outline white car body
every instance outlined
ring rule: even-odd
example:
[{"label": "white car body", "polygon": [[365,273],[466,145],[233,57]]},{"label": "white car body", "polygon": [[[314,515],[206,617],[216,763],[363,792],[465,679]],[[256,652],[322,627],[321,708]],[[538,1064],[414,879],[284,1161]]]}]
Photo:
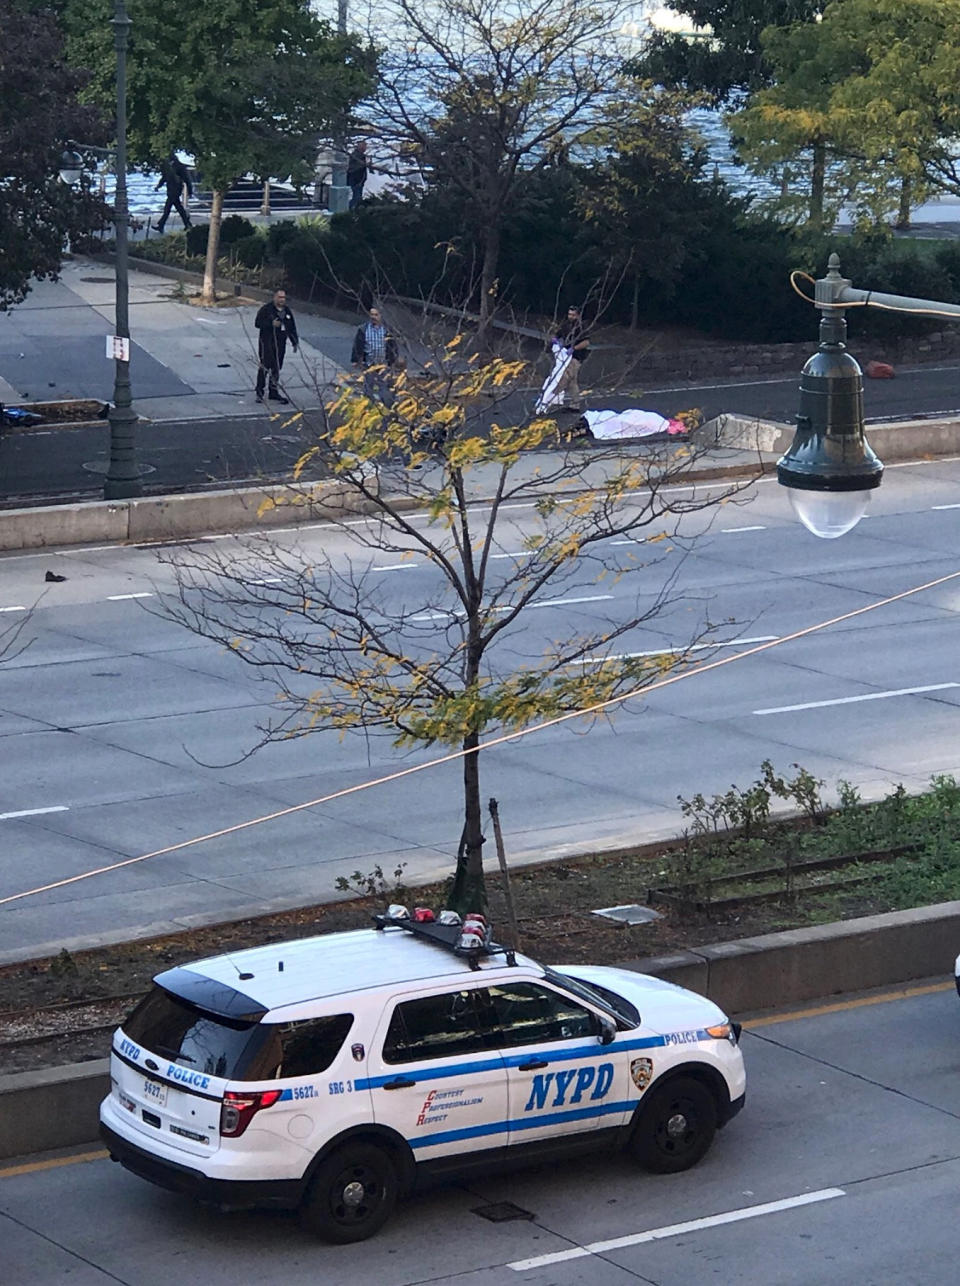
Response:
[{"label": "white car body", "polygon": [[[686,1086],[694,1115],[714,1116],[711,1130],[726,1123],[744,1103],[745,1076],[738,1029],[712,1002],[681,988],[631,971],[597,967],[544,968],[527,958],[502,952],[466,959],[399,926],[315,937],[215,957],[158,975],[154,990],[113,1036],[110,1093],[101,1106],[101,1132],[114,1160],[160,1185],[228,1206],[318,1204],[317,1186],[331,1181],[360,1194],[367,1179],[325,1178],[335,1158],[362,1156],[377,1171],[375,1148],[389,1158],[386,1180],[401,1193],[421,1174],[635,1140],[649,1098],[666,1104],[662,1086]],[[356,1240],[377,1230],[348,1209],[350,1229],[318,1228],[334,1240]],[[687,1109],[661,1107],[660,1143],[670,1152],[665,1130]],[[687,1168],[679,1153],[649,1168]],[[711,1109],[690,1080],[710,1091]]]}]

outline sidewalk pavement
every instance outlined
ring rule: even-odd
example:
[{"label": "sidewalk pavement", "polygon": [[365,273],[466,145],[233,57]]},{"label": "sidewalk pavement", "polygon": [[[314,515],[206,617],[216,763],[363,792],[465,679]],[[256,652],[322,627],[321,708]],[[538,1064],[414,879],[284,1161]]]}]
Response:
[{"label": "sidewalk pavement", "polygon": [[[252,323],[260,301],[244,300],[235,306],[206,309],[188,304],[175,283],[132,268],[130,275],[131,382],[136,410],[147,421],[167,422],[243,416],[265,418],[273,408],[255,402],[257,336]],[[114,364],[106,355],[105,339],[114,329],[115,284],[111,268],[82,258],[65,264],[59,282],[36,282],[24,303],[0,318],[0,403],[79,399],[112,400]],[[298,355],[288,350],[282,378],[292,401],[305,408],[319,405],[320,391],[348,364],[354,326],[305,313],[295,313],[302,340]]]}]

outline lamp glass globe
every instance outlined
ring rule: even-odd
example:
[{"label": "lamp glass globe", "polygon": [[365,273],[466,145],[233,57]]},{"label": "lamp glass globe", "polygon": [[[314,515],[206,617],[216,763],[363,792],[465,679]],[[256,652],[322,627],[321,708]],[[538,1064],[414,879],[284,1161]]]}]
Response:
[{"label": "lamp glass globe", "polygon": [[869,506],[872,490],[835,491],[806,490],[792,487],[787,489],[791,505],[797,517],[812,534],[825,539],[834,539],[850,531],[861,519]]}]

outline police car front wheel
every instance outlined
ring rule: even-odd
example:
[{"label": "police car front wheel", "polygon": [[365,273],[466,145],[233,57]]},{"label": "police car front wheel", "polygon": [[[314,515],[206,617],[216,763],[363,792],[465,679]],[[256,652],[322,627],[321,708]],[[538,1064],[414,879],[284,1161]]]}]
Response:
[{"label": "police car front wheel", "polygon": [[397,1200],[397,1179],[395,1167],[385,1152],[374,1144],[356,1143],[338,1148],[320,1163],[310,1183],[300,1212],[302,1221],[308,1229],[328,1242],[344,1244],[363,1240],[375,1234],[391,1215]]},{"label": "police car front wheel", "polygon": [[717,1109],[713,1094],[702,1082],[690,1077],[677,1077],[653,1089],[638,1119],[630,1141],[630,1150],[637,1161],[647,1170],[658,1173],[676,1173],[692,1167],[706,1154],[713,1140],[717,1126]]}]

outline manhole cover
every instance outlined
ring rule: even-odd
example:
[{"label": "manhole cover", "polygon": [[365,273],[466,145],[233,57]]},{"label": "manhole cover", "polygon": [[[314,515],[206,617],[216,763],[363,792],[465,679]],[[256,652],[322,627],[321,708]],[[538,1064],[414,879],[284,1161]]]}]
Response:
[{"label": "manhole cover", "polygon": [[593,910],[591,913],[618,923],[629,925],[638,925],[662,918],[659,912],[651,908],[636,904],[631,904]]},{"label": "manhole cover", "polygon": [[471,1212],[492,1222],[502,1222],[514,1220],[533,1220],[535,1216],[532,1212],[523,1209],[511,1202],[502,1202],[476,1208]]},{"label": "manhole cover", "polygon": [[79,280],[86,283],[95,284],[114,284],[115,278],[113,277],[81,277]]}]

